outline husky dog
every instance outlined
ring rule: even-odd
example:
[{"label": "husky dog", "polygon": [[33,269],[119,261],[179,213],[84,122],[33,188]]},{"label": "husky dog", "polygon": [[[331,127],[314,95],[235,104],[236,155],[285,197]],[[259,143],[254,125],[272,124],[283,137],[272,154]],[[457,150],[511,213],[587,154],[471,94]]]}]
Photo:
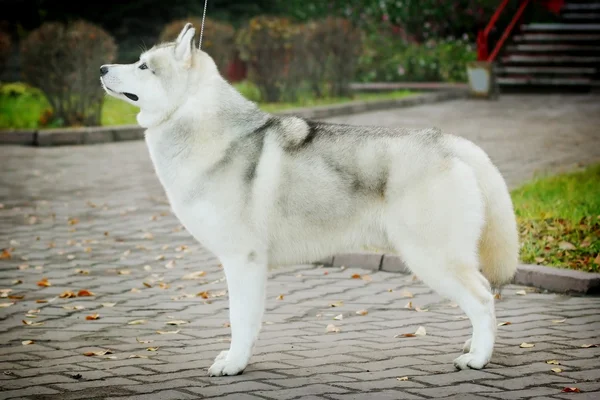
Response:
[{"label": "husky dog", "polygon": [[473,324],[473,334],[454,363],[458,369],[483,368],[491,359],[496,331],[494,300],[490,286],[499,286],[511,280],[518,262],[518,237],[512,203],[504,179],[482,149],[465,139],[432,129],[415,130],[333,124],[267,114],[241,95],[221,77],[211,57],[195,46],[195,29],[188,23],[173,43],[160,44],[143,53],[136,64],[101,66],[101,82],[107,93],[141,108],[136,120],[145,130],[145,139],[156,172],[174,212],[186,229],[222,261],[228,286],[232,340],[229,350],[221,352],[207,372],[213,376],[241,374],[248,364],[262,323],[268,266],[310,263],[331,255],[371,246],[399,253],[407,265],[424,283],[459,305]]}]

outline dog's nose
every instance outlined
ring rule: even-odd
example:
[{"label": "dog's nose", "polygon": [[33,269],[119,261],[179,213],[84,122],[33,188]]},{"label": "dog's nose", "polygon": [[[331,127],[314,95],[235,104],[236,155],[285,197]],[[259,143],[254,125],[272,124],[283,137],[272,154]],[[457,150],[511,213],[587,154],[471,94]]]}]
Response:
[{"label": "dog's nose", "polygon": [[108,72],[108,67],[103,65],[102,67],[101,65],[100,71],[100,75],[103,76],[107,74]]}]

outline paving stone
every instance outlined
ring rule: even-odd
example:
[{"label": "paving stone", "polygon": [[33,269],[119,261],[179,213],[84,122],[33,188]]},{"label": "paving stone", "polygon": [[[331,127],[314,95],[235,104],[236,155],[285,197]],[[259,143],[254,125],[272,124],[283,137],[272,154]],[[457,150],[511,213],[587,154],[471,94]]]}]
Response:
[{"label": "paving stone", "polygon": [[243,393],[252,392],[259,393],[260,391],[271,390],[276,390],[277,386],[267,384],[260,382],[246,381],[231,384],[219,385],[214,385],[199,387],[187,387],[186,390],[197,394],[203,397],[211,397],[234,393]]},{"label": "paving stone", "polygon": [[[410,275],[384,271],[397,261],[391,256],[376,255],[372,270],[301,265],[271,269],[264,328],[256,347],[256,354],[242,376],[211,378],[206,373],[215,356],[230,345],[230,330],[222,325],[229,321],[227,296],[212,299],[210,304],[200,297],[173,300],[179,295],[207,290],[214,293],[227,289],[218,259],[196,242],[175,218],[156,177],[144,141],[125,141],[91,146],[39,148],[0,145],[0,226],[0,249],[11,248],[12,259],[0,262],[0,286],[26,296],[14,305],[0,310],[0,398],[28,398],[37,400],[170,399],[197,398],[204,395],[222,399],[344,399],[459,398],[464,399],[575,398],[560,391],[564,385],[581,387],[580,398],[591,398],[599,391],[600,349],[579,347],[586,343],[597,343],[600,297],[530,293],[526,296],[515,295],[523,285],[507,285],[496,308],[499,321],[511,321],[512,325],[500,327],[492,363],[480,371],[455,371],[452,362],[471,333],[470,322],[456,318],[465,314]],[[595,148],[600,117],[600,99],[597,95],[549,96],[506,96],[494,102],[466,100],[332,118],[333,122],[415,127],[435,126],[473,140],[488,152],[512,188],[540,172],[554,172],[600,161]],[[96,296],[35,303],[35,299],[49,299],[67,290],[91,289]],[[163,324],[170,319],[190,320],[177,335],[156,335],[156,329],[176,330]],[[37,321],[46,321],[41,327],[26,327],[21,322],[27,310],[41,308]],[[113,349],[117,360],[83,356],[84,350]],[[406,339],[394,338],[396,334],[415,331],[420,326],[427,327],[427,337]],[[559,375],[550,372],[547,360],[558,359],[564,372]],[[182,277],[201,270],[207,273],[201,280],[187,280]],[[409,300],[430,312],[418,312],[403,308]],[[341,326],[339,334],[325,334],[328,322]],[[53,285],[42,289],[36,283],[45,275]],[[348,278],[355,273],[371,276],[370,282]],[[97,321],[85,321],[85,316],[97,311],[102,317]],[[86,305],[86,310],[68,311],[63,305]],[[142,135],[141,128],[128,128],[131,138]],[[536,343],[533,349],[519,349],[521,341]],[[126,325],[137,318],[149,320],[144,325]],[[35,345],[21,346],[25,339],[36,340]],[[77,268],[89,270],[89,276],[75,273]],[[157,284],[158,278],[170,286],[162,290]],[[368,316],[356,315],[358,309],[368,309]],[[151,288],[144,287],[143,281],[156,280]],[[329,307],[335,301],[345,301],[341,307]],[[565,318],[564,324],[552,324],[552,320]],[[411,292],[414,298],[403,298],[402,292]],[[126,358],[136,353],[150,358]],[[16,267],[25,263],[31,266],[24,271]],[[400,376],[409,376],[406,382],[395,381]],[[175,251],[184,244],[191,251]],[[102,307],[102,303],[118,303],[113,307]],[[157,353],[145,350],[158,345]],[[175,259],[174,268],[164,267]],[[81,381],[70,378],[81,373]],[[343,321],[332,319],[342,313]],[[83,140],[100,139],[83,135]],[[154,239],[143,238],[150,231]],[[16,278],[24,282],[13,287]],[[155,340],[147,344],[135,340]],[[31,380],[32,387],[21,386]]]}]

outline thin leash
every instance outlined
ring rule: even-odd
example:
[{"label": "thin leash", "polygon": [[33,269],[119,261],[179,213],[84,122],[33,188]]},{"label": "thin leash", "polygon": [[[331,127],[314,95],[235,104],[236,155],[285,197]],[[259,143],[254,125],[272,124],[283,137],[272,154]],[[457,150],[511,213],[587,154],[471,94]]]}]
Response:
[{"label": "thin leash", "polygon": [[207,1],[209,0],[205,0],[203,13],[201,26],[201,30],[199,39],[199,43],[198,48],[201,49],[202,44],[203,32],[205,20],[205,18],[207,7]]}]

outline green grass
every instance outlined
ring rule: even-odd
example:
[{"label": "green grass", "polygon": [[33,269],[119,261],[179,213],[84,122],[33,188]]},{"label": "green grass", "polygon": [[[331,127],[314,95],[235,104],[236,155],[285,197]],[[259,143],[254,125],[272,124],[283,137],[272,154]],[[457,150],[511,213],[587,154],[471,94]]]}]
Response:
[{"label": "green grass", "polygon": [[[40,118],[45,111],[50,109],[48,102],[40,91],[19,83],[3,85],[0,89],[0,129],[33,129],[40,128]],[[315,99],[306,96],[297,102],[279,103],[259,103],[260,107],[267,112],[273,112],[300,107],[346,103],[355,100],[366,100],[389,99],[405,97],[416,93],[408,91],[396,91],[384,93],[359,93],[352,97],[344,97]],[[136,124],[137,108],[125,102],[106,95],[101,118],[101,124],[105,126]],[[248,83],[243,82],[235,85],[242,93],[253,100],[259,95],[257,89]]]},{"label": "green grass", "polygon": [[264,103],[260,104],[260,108],[271,113],[288,109],[302,107],[317,106],[347,103],[353,101],[360,101],[392,99],[400,98],[415,94],[415,92],[404,90],[379,93],[358,93],[351,97],[321,98],[309,98],[295,102],[283,103]]},{"label": "green grass", "polygon": [[518,221],[521,244],[521,258],[524,262],[563,267],[587,271],[600,272],[600,163],[589,167],[581,171],[536,179],[511,192]]}]

